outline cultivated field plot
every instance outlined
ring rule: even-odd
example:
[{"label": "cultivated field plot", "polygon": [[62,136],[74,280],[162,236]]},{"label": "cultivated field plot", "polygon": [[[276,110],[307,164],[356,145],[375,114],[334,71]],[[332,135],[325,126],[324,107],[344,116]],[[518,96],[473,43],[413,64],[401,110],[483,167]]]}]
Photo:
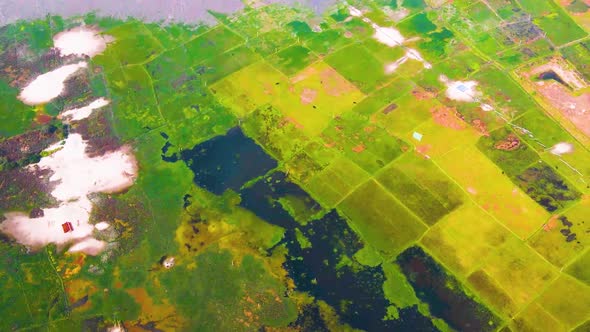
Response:
[{"label": "cultivated field plot", "polygon": [[17,22],[0,28],[0,253],[0,331],[513,331],[590,331],[590,29],[590,2],[579,0],[350,0],[333,2],[320,13],[304,4],[290,6],[272,1],[248,1],[235,13],[208,12],[213,23],[145,22],[137,18],[119,19],[92,13],[68,19],[50,15],[38,20]]}]

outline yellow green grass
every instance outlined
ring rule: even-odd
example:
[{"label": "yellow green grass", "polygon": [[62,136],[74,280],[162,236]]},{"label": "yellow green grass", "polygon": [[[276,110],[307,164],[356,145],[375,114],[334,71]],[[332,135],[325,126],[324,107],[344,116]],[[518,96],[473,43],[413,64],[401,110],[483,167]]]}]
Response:
[{"label": "yellow green grass", "polygon": [[476,269],[485,259],[491,255],[494,249],[506,241],[508,237],[513,235],[476,204],[469,202],[450,214],[434,226],[430,228],[421,241],[424,246],[438,259],[455,272],[461,275],[467,275]]},{"label": "yellow green grass", "polygon": [[427,229],[427,226],[423,223],[379,184],[373,180],[369,180],[343,200],[338,207],[351,221],[353,226],[367,242],[387,257],[400,252],[414,241],[418,240]]},{"label": "yellow green grass", "polygon": [[443,170],[471,195],[472,199],[522,239],[526,239],[539,228],[549,218],[549,214],[524,193],[504,175],[498,167],[473,146],[454,150],[435,160]]},{"label": "yellow green grass", "polygon": [[231,108],[240,117],[245,116],[263,104],[271,104],[278,109],[298,127],[306,133],[312,135],[318,135],[333,117],[351,108],[365,97],[358,89],[325,63],[321,62],[313,64],[289,79],[264,61],[247,67],[232,74],[215,84],[211,88],[225,105]]},{"label": "yellow green grass", "polygon": [[[565,265],[582,252],[590,243],[590,233],[587,232],[589,226],[585,223],[590,215],[590,200],[587,199],[579,202],[563,213],[563,217],[568,218],[563,221],[556,217],[551,219],[544,228],[539,230],[529,241],[532,247],[536,250],[549,261],[560,267]],[[570,241],[566,240],[568,234],[575,234],[575,238]],[[567,227],[568,223],[572,225]]]},{"label": "yellow green grass", "polygon": [[[520,309],[531,301],[556,277],[558,273],[554,266],[545,260],[532,249],[523,242],[515,237],[509,237],[506,242],[499,247],[483,264],[480,269],[496,282],[497,287],[496,291],[509,297],[511,301],[502,308],[497,309],[508,314],[513,314],[513,308]],[[495,293],[483,293],[481,294],[488,302],[493,303],[498,298]],[[492,296],[487,298],[487,294]]]},{"label": "yellow green grass", "polygon": [[308,191],[318,200],[326,206],[331,207],[337,204],[356,187],[368,178],[369,174],[353,162],[346,158],[342,157],[332,162],[329,166],[320,173],[311,178],[305,186]]}]

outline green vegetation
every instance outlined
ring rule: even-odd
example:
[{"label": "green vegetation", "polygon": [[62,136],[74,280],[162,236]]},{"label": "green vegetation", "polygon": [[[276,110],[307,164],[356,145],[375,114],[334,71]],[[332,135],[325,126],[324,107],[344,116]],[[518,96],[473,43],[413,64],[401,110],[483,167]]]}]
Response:
[{"label": "green vegetation", "polygon": [[285,74],[289,76],[292,75],[306,67],[312,62],[316,59],[316,58],[310,50],[300,45],[295,45],[282,50],[277,53],[269,58],[267,60],[281,70]]},{"label": "green vegetation", "polygon": [[384,168],[377,176],[377,180],[397,198],[401,202],[411,210],[427,224],[432,225],[444,216],[452,211],[462,203],[460,190],[451,181],[445,181],[445,175],[433,164],[427,160],[420,159],[413,154],[407,154],[399,160],[391,163],[389,167]]},{"label": "green vegetation", "polygon": [[372,91],[388,80],[383,67],[377,59],[365,48],[360,45],[352,45],[341,49],[327,57],[325,61],[347,79],[357,86],[362,92],[367,93]]},{"label": "green vegetation", "polygon": [[[178,305],[179,310],[189,319],[188,325],[192,329],[197,329],[201,331],[213,331],[242,329],[252,324],[270,326],[283,326],[294,320],[296,316],[296,309],[292,302],[283,298],[284,287],[277,280],[267,273],[264,266],[260,260],[248,255],[243,257],[241,261],[235,262],[230,252],[212,248],[197,256],[194,261],[196,271],[181,267],[162,276],[162,283],[175,285],[170,296]],[[195,314],[194,307],[206,309]],[[207,271],[201,274],[197,271]]]},{"label": "green vegetation", "polygon": [[333,207],[349,194],[368,177],[367,173],[354,163],[345,158],[341,158],[334,161],[323,171],[310,179],[307,183],[306,187],[316,199],[328,207]]},{"label": "green vegetation", "polygon": [[[48,147],[73,133],[82,135],[90,146],[86,152],[97,158],[126,144],[138,163],[138,176],[124,192],[91,194],[91,223],[108,222],[109,228],[91,234],[108,245],[96,256],[67,251],[71,244],[28,249],[0,233],[1,330],[105,330],[119,323],[129,330],[248,331],[252,330],[351,331],[511,330],[583,331],[588,325],[590,290],[589,216],[590,146],[537,87],[556,90],[560,80],[537,80],[529,69],[562,55],[585,80],[590,80],[590,48],[586,39],[588,6],[577,0],[563,5],[551,0],[426,1],[422,0],[351,0],[318,15],[305,6],[249,5],[234,15],[211,12],[217,24],[150,23],[89,15],[71,19],[51,17],[0,28],[0,213],[19,212],[33,217],[56,206],[49,175],[26,167],[56,152]],[[82,23],[96,27],[116,39],[102,53],[91,58],[61,56],[50,50],[54,34]],[[16,98],[35,76],[73,61],[88,61],[89,66],[67,80],[65,93],[45,105],[27,106]],[[82,107],[100,96],[111,103],[88,118],[67,123],[57,116],[65,109]],[[449,81],[476,81],[474,99],[464,102],[448,89]],[[376,38],[376,26],[397,29],[405,39],[403,46],[390,46]],[[584,87],[551,96],[582,104],[589,91]],[[559,142],[570,143],[574,151],[558,155],[549,149]],[[240,138],[216,150],[207,147],[238,132]],[[348,3],[361,11],[361,17],[351,17]],[[174,266],[166,269],[162,262],[174,258]]]},{"label": "green vegetation", "polygon": [[340,203],[339,207],[346,216],[350,218],[354,228],[358,229],[364,240],[379,251],[385,256],[390,257],[400,252],[411,243],[419,238],[426,230],[426,226],[405,207],[385,190],[382,186],[373,180],[368,180]]},{"label": "green vegetation", "polygon": [[489,137],[482,137],[478,143],[478,147],[482,152],[502,169],[504,173],[511,177],[521,174],[527,168],[534,163],[539,162],[539,155],[532,150],[527,144],[520,143],[518,136],[508,128],[501,128],[490,133]]},{"label": "green vegetation", "polygon": [[574,65],[579,72],[583,75],[586,80],[590,80],[590,44],[586,42],[581,42],[562,48],[561,51],[564,57]]},{"label": "green vegetation", "polygon": [[3,91],[0,95],[0,136],[8,137],[20,134],[27,130],[35,115],[34,110],[17,100],[18,90],[9,86],[5,81],[0,81],[0,91]]},{"label": "green vegetation", "polygon": [[538,25],[547,33],[547,37],[556,45],[562,45],[585,37],[589,34],[582,29],[568,16],[560,10],[554,9],[555,12],[541,17],[535,20]]}]

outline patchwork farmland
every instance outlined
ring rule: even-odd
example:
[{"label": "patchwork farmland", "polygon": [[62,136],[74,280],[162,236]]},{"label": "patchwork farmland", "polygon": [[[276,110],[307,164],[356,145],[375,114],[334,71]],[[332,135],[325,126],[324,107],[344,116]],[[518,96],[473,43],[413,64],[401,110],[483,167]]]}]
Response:
[{"label": "patchwork farmland", "polygon": [[590,4],[577,0],[353,0],[338,2],[320,15],[304,5],[269,4],[265,1],[246,1],[243,10],[230,15],[211,11],[216,23],[147,22],[131,17],[125,20],[90,13],[79,17],[48,16],[40,20],[20,21],[0,28],[0,284],[2,290],[0,330],[105,331],[586,331],[590,329],[590,42]]}]

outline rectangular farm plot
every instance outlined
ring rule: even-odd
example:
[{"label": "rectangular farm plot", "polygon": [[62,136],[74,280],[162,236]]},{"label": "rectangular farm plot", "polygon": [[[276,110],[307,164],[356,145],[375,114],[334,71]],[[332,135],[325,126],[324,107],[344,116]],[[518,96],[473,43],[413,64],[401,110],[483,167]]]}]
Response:
[{"label": "rectangular farm plot", "polygon": [[505,176],[501,174],[501,170],[475,147],[470,146],[454,150],[434,160],[447,174],[457,181],[472,198],[476,202],[522,239],[526,239],[536,231],[550,216],[542,207],[538,205]]},{"label": "rectangular farm plot", "polygon": [[341,49],[327,57],[325,61],[335,69],[343,76],[349,80],[365,93],[369,93],[392,78],[385,73],[385,67],[363,46],[355,44]]},{"label": "rectangular farm plot", "polygon": [[574,206],[568,210],[562,215],[555,215],[545,223],[544,227],[537,232],[529,241],[530,245],[550,262],[559,267],[564,266],[582,252],[586,248],[590,245],[590,200],[584,200]]},{"label": "rectangular farm plot", "polygon": [[380,172],[376,179],[407,207],[425,222],[430,225],[434,224],[443,216],[449,212],[440,201],[425,188],[421,187],[418,183],[408,176],[394,167],[390,167]]},{"label": "rectangular farm plot", "polygon": [[495,28],[501,23],[500,19],[495,14],[487,5],[481,2],[477,2],[471,6],[466,9],[466,13],[472,20],[476,22],[486,30]]},{"label": "rectangular farm plot", "polygon": [[590,80],[590,43],[585,41],[562,48],[561,51],[563,55],[569,62],[573,64],[576,69],[581,73],[586,80]]},{"label": "rectangular farm plot", "polygon": [[345,37],[346,32],[341,29],[328,29],[314,34],[311,39],[305,41],[305,45],[317,54],[325,56],[353,42],[354,41],[350,38]]},{"label": "rectangular farm plot", "polygon": [[359,115],[368,117],[376,112],[381,111],[386,114],[395,110],[398,106],[394,101],[411,91],[414,86],[413,82],[407,79],[401,78],[394,78],[394,80],[387,85],[373,92],[360,102],[356,104],[351,111]]},{"label": "rectangular farm plot", "polygon": [[292,155],[300,150],[307,144],[308,140],[301,130],[291,121],[285,118],[283,114],[275,108],[269,105],[266,105],[259,108],[243,120],[242,126],[247,135],[253,138],[271,154],[280,161],[291,159]]},{"label": "rectangular farm plot", "polygon": [[514,121],[515,125],[525,128],[532,133],[534,138],[532,138],[528,135],[521,135],[522,138],[529,143],[532,148],[541,153],[553,145],[559,142],[573,140],[573,137],[561,126],[555,121],[545,114],[543,110],[539,108],[535,108],[530,110]]},{"label": "rectangular farm plot", "polygon": [[368,178],[369,174],[353,162],[343,157],[335,160],[326,168],[321,172],[310,179],[305,187],[312,195],[324,205],[328,207],[333,207],[356,188],[360,184]]},{"label": "rectangular farm plot", "polygon": [[[145,69],[141,66],[128,66],[107,73],[106,78],[111,91],[113,91],[113,109],[115,117],[115,128],[118,133],[126,139],[133,138],[137,136],[163,124],[165,120],[161,116],[158,103],[153,92],[152,82],[151,78]],[[141,103],[137,102],[141,99]]]},{"label": "rectangular farm plot", "polygon": [[[516,309],[520,309],[540,294],[543,290],[558,273],[554,266],[545,260],[523,242],[515,237],[509,237],[506,242],[499,247],[481,266],[481,270],[487,274],[498,286],[497,291],[509,296],[513,303]],[[493,302],[494,298],[490,298],[489,301]]]},{"label": "rectangular farm plot", "polygon": [[562,275],[550,285],[547,289],[539,298],[536,302],[554,317],[556,317],[567,329],[571,329],[582,323],[589,318],[590,308],[590,287],[581,283],[577,280],[567,275]]},{"label": "rectangular farm plot", "polygon": [[260,34],[256,37],[249,40],[247,44],[251,48],[256,52],[260,54],[265,57],[275,53],[284,48],[290,45],[295,43],[295,39],[292,34],[287,31],[276,29],[278,30],[273,30]]},{"label": "rectangular farm plot", "polygon": [[376,179],[379,182],[387,189],[402,203],[411,210],[427,224],[432,225],[462,204],[463,198],[463,193],[459,187],[449,178],[434,164],[430,161],[417,156],[416,154],[408,153],[392,163],[377,174]]},{"label": "rectangular farm plot", "polygon": [[113,36],[116,40],[108,46],[104,54],[95,59],[99,64],[104,63],[109,63],[113,58],[118,59],[121,65],[125,66],[129,64],[139,64],[164,51],[165,49],[161,44],[141,22],[133,20],[129,22],[106,31],[105,34]]},{"label": "rectangular farm plot", "polygon": [[516,316],[509,326],[512,331],[539,331],[539,327],[543,327],[543,330],[558,332],[564,332],[569,331],[543,308],[535,302],[528,306]]},{"label": "rectangular farm plot", "polygon": [[271,104],[281,111],[303,131],[310,135],[318,135],[332,118],[340,113],[353,107],[355,103],[363,99],[364,95],[353,85],[325,63],[317,63],[303,70],[289,81],[285,76],[266,63],[260,62],[247,67],[225,78],[212,86],[212,91],[215,91],[222,102],[234,110],[238,116],[243,116],[264,104]]},{"label": "rectangular farm plot", "polygon": [[[335,160],[339,154],[338,152],[325,146],[323,142],[310,140],[303,149],[295,153],[292,158],[286,160],[284,165],[290,178],[295,180],[301,184],[306,184],[316,175],[329,166],[331,162]],[[358,165],[355,169],[359,169]]]},{"label": "rectangular farm plot", "polygon": [[[572,184],[579,190],[583,192],[588,191],[587,182],[590,182],[590,152],[584,147],[562,127],[556,122],[543,113],[542,110],[535,109],[528,112],[517,120],[515,124],[527,129],[534,135],[533,139],[528,135],[522,135],[521,138],[529,143],[541,155],[542,159],[552,166],[562,174],[569,179]],[[565,154],[557,155],[551,153],[551,148],[563,142],[572,149]]]},{"label": "rectangular farm plot", "polygon": [[195,67],[195,71],[201,74],[203,79],[209,84],[212,84],[240,69],[260,60],[260,56],[244,45],[230,50],[220,55],[206,60],[199,65]]},{"label": "rectangular farm plot", "polygon": [[474,145],[482,135],[478,131],[455,115],[454,116],[455,109],[441,105],[431,108],[431,118],[425,121],[412,130],[423,135],[419,142],[412,140],[418,152],[424,155],[434,158],[441,156],[452,150],[460,148],[467,145]]},{"label": "rectangular farm plot", "polygon": [[307,67],[312,62],[318,58],[312,51],[305,47],[300,45],[294,45],[284,49],[273,55],[267,57],[267,61],[273,65],[287,76],[290,76]]},{"label": "rectangular farm plot", "polygon": [[377,112],[372,115],[372,120],[393,134],[402,137],[406,137],[419,125],[431,117],[430,109],[440,104],[437,100],[431,99],[422,99],[414,94],[410,93],[397,99],[391,107],[387,107],[380,112]]},{"label": "rectangular farm plot", "polygon": [[225,27],[219,26],[199,36],[185,44],[188,54],[190,55],[191,65],[196,65],[204,60],[221,54],[230,49],[240,45],[244,42],[244,39]]},{"label": "rectangular farm plot", "polygon": [[563,176],[544,162],[540,162],[531,166],[515,177],[514,182],[536,202],[550,212],[565,208],[581,197],[581,193],[574,188]]},{"label": "rectangular farm plot", "polygon": [[173,86],[172,82],[180,76],[186,73],[187,69],[190,70],[190,62],[189,55],[184,47],[181,46],[170,50],[165,51],[157,57],[152,60],[145,65],[147,71],[154,80],[163,80],[170,83],[168,84]]},{"label": "rectangular farm plot", "polygon": [[398,138],[389,134],[386,130],[369,122],[365,117],[360,116],[353,111],[345,113],[331,121],[326,129],[322,132],[321,136],[327,145],[343,153],[348,158],[356,163],[369,173],[373,174],[387,164],[401,155],[409,149],[405,142]]},{"label": "rectangular farm plot", "polygon": [[427,226],[415,216],[375,181],[369,180],[358,188],[339,204],[339,208],[351,221],[354,227],[369,244],[386,256],[391,256],[399,252],[421,237],[423,233],[427,230]]},{"label": "rectangular farm plot", "polygon": [[234,111],[236,115],[242,117],[257,109],[260,105],[271,103],[273,99],[281,94],[280,89],[285,89],[287,84],[287,80],[285,76],[264,62],[259,62],[238,71],[211,86],[211,90],[219,99],[224,104]]},{"label": "rectangular farm plot", "polygon": [[273,99],[272,103],[288,117],[292,119],[300,126],[303,131],[312,136],[317,135],[324,129],[333,118],[350,109],[356,104],[365,98],[364,94],[335,70],[325,63],[319,62],[306,68],[290,79],[289,86],[284,86],[279,97]]},{"label": "rectangular farm plot", "polygon": [[478,88],[488,97],[493,101],[494,105],[498,106],[507,118],[511,119],[516,117],[531,109],[538,107],[529,94],[508,75],[494,67],[483,68],[471,78],[479,82]]},{"label": "rectangular farm plot", "polygon": [[362,44],[373,56],[381,62],[384,67],[386,63],[391,63],[401,58],[406,54],[406,50],[401,47],[390,47],[381,43],[374,38],[368,38],[363,41]]},{"label": "rectangular farm plot", "polygon": [[539,161],[540,159],[539,155],[520,139],[521,138],[508,128],[504,127],[491,132],[488,137],[481,137],[477,144],[479,149],[509,176],[515,176],[521,173],[531,165]]},{"label": "rectangular farm plot", "polygon": [[536,18],[535,21],[546,33],[548,38],[556,45],[562,45],[583,38],[588,34],[574,22],[573,19],[566,14],[561,9],[555,8],[550,14]]},{"label": "rectangular farm plot", "polygon": [[590,250],[588,250],[579,257],[565,269],[568,274],[590,287]]}]

